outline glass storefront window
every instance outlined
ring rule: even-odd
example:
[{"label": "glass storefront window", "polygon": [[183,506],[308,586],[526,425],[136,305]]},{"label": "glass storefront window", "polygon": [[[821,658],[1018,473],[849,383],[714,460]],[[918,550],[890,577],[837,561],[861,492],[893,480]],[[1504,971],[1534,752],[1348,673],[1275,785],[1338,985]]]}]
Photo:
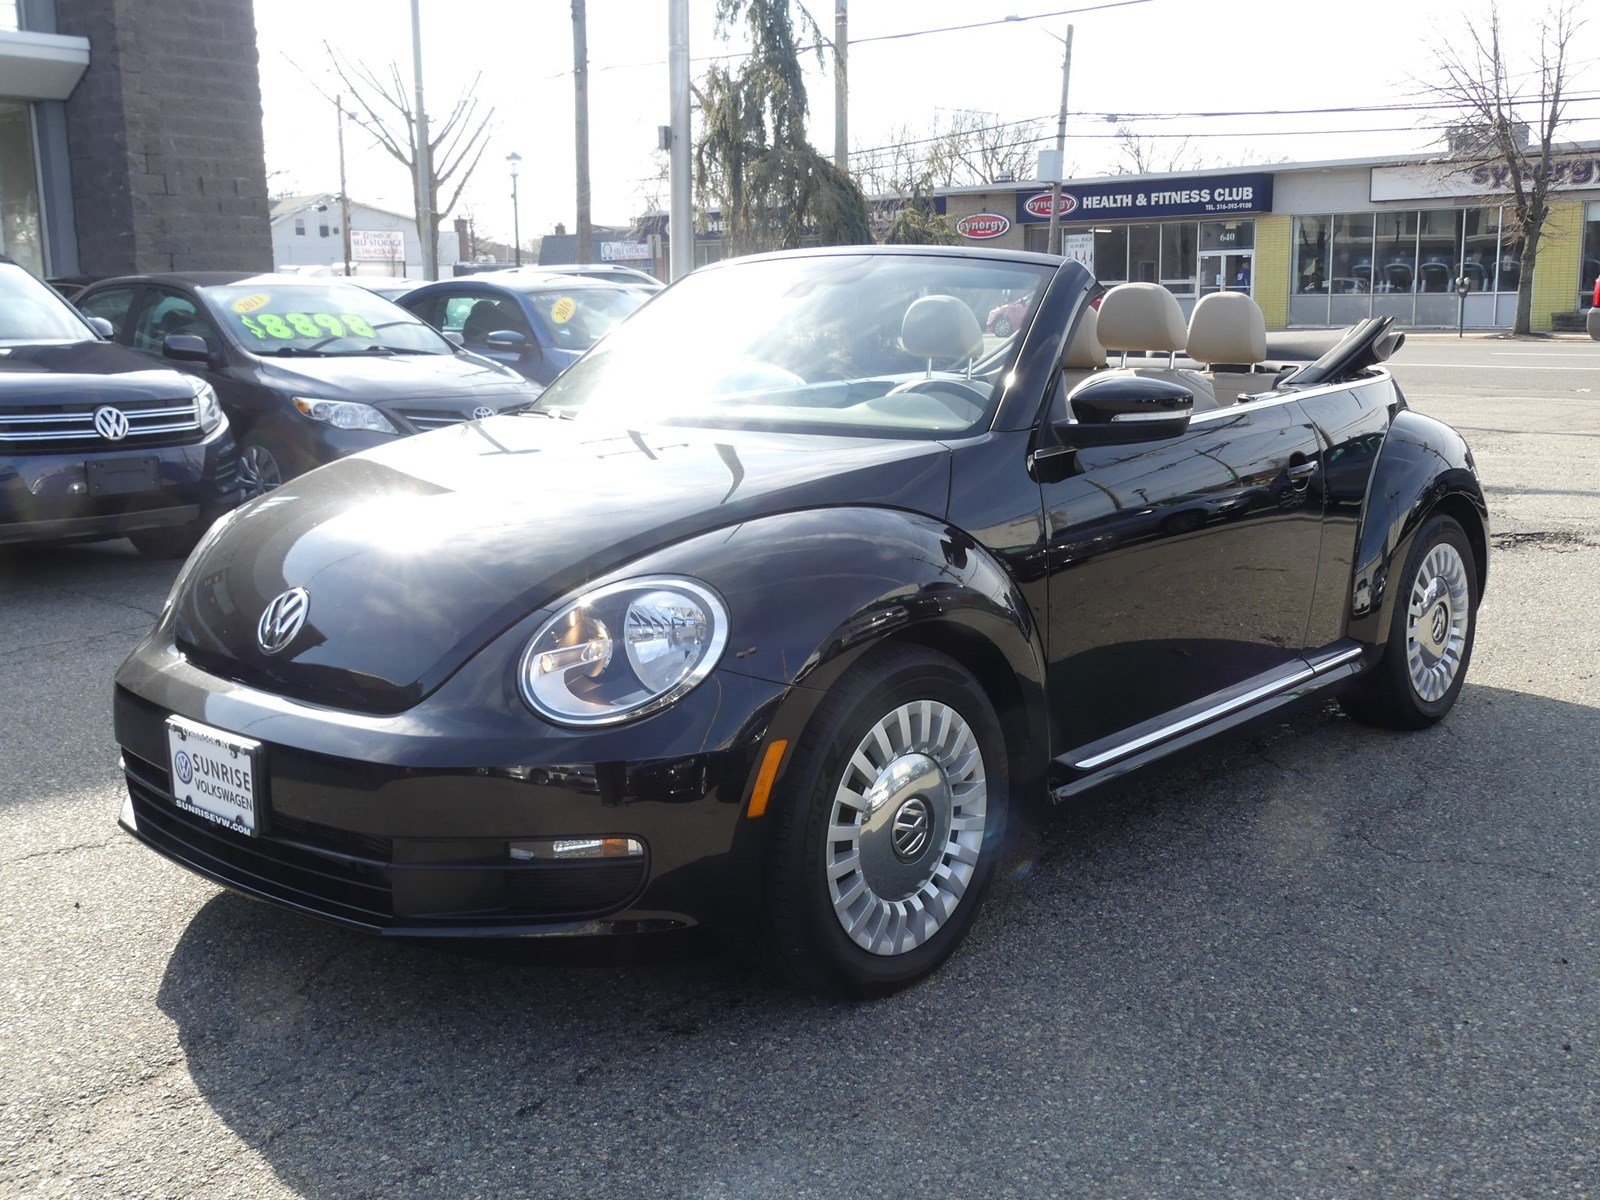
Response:
[{"label": "glass storefront window", "polygon": [[1193,295],[1196,289],[1197,267],[1196,240],[1196,225],[1191,222],[1169,222],[1160,226],[1161,238],[1160,282],[1171,291],[1180,295]]},{"label": "glass storefront window", "polygon": [[1453,291],[1461,234],[1462,214],[1460,209],[1424,211],[1420,217],[1420,237],[1417,254],[1418,260],[1415,290],[1421,293],[1448,293]]},{"label": "glass storefront window", "polygon": [[1329,288],[1335,294],[1366,294],[1372,290],[1373,280],[1372,243],[1373,227],[1372,214],[1347,214],[1335,216],[1332,220],[1331,264],[1329,270]]},{"label": "glass storefront window", "polygon": [[1328,289],[1329,219],[1321,216],[1295,217],[1293,234],[1295,250],[1295,273],[1293,291],[1306,294],[1324,294]]},{"label": "glass storefront window", "polygon": [[1250,220],[1234,221],[1212,221],[1199,223],[1199,248],[1203,251],[1215,250],[1230,251],[1253,250],[1254,221]]},{"label": "glass storefront window", "polygon": [[0,250],[37,276],[44,273],[42,237],[30,106],[25,102],[0,101]]},{"label": "glass storefront window", "polygon": [[1472,292],[1494,291],[1496,265],[1498,254],[1499,208],[1467,208],[1463,213],[1463,245],[1458,273],[1466,277]]},{"label": "glass storefront window", "polygon": [[1510,218],[1510,211],[1502,212],[1502,226],[1500,239],[1496,290],[1502,293],[1515,293],[1518,289],[1521,273],[1523,242],[1521,231],[1516,229]]},{"label": "glass storefront window", "polygon": [[1419,214],[1415,210],[1403,212],[1384,212],[1376,214],[1376,236],[1374,269],[1372,282],[1373,290],[1379,293],[1410,293],[1414,288],[1417,268],[1416,247]]},{"label": "glass storefront window", "polygon": [[1126,226],[1093,228],[1095,276],[1103,283],[1110,284],[1128,281],[1128,231]]},{"label": "glass storefront window", "polygon": [[1159,226],[1152,224],[1135,224],[1128,227],[1129,245],[1129,281],[1154,283],[1159,281],[1158,269],[1160,240]]},{"label": "glass storefront window", "polygon": [[1590,204],[1588,208],[1587,219],[1584,226],[1578,285],[1578,307],[1583,310],[1592,307],[1596,282],[1600,277],[1600,205]]}]

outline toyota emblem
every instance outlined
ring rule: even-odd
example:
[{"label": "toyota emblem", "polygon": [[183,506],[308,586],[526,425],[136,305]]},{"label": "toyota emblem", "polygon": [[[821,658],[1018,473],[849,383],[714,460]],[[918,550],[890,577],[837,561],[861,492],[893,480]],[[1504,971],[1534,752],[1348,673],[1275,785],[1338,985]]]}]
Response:
[{"label": "toyota emblem", "polygon": [[257,639],[260,649],[267,654],[274,654],[285,648],[299,633],[305,622],[309,607],[309,595],[305,588],[297,587],[277,595],[266,607],[258,623]]},{"label": "toyota emblem", "polygon": [[111,441],[120,441],[128,435],[130,428],[128,418],[121,410],[111,406],[102,406],[95,411],[93,418],[94,428],[101,437]]},{"label": "toyota emblem", "polygon": [[473,409],[471,415],[474,420],[484,420],[494,415],[494,410],[487,406],[478,406]]}]

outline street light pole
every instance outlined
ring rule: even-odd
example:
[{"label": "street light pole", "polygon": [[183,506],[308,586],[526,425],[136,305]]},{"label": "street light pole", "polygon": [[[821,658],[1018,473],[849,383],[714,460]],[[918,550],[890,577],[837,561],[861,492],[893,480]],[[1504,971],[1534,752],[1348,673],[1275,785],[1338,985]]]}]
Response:
[{"label": "street light pole", "polygon": [[671,138],[669,156],[670,178],[669,188],[670,200],[669,227],[671,277],[674,281],[694,270],[694,234],[691,196],[690,137],[689,0],[669,0],[669,73]]},{"label": "street light pole", "polygon": [[337,124],[338,140],[339,181],[344,268],[343,274],[347,276],[353,273],[352,264],[352,236],[350,228],[350,210],[347,190],[344,140],[344,118],[343,99],[342,94],[337,99],[338,120]]},{"label": "street light pole", "polygon": [[522,266],[522,248],[520,242],[520,224],[518,190],[518,180],[521,157],[519,153],[513,152],[506,157],[506,161],[509,165],[511,178],[511,195],[513,206],[514,233],[513,237],[514,265],[518,267]]},{"label": "street light pole", "polygon": [[836,0],[834,56],[835,108],[835,134],[834,163],[841,172],[848,171],[848,0]]},{"label": "street light pole", "polygon": [[437,242],[433,223],[432,166],[428,122],[424,104],[422,53],[419,0],[410,0],[413,48],[416,144],[414,148],[415,185],[418,229],[425,278],[433,280],[438,278]]},{"label": "street light pole", "polygon": [[593,237],[591,211],[588,98],[588,68],[585,0],[572,0],[574,55],[576,173],[576,263],[585,264],[591,262]]},{"label": "street light pole", "polygon": [[1051,188],[1051,203],[1047,245],[1048,253],[1061,254],[1062,240],[1060,221],[1061,178],[1065,173],[1064,149],[1073,38],[1073,26],[1069,24],[1064,42],[1064,52],[1062,72],[1062,88],[1056,142],[1056,149],[1059,166]]}]

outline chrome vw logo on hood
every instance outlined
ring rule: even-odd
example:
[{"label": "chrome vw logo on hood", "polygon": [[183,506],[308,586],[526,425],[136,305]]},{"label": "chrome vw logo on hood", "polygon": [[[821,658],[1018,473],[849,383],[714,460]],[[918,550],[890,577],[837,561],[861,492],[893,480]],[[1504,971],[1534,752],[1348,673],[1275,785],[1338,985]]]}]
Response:
[{"label": "chrome vw logo on hood", "polygon": [[126,437],[130,429],[128,418],[121,410],[111,406],[102,406],[95,411],[93,418],[94,429],[106,440],[119,441]]},{"label": "chrome vw logo on hood", "polygon": [[304,587],[296,587],[280,594],[268,603],[258,622],[257,639],[260,649],[267,654],[274,654],[285,648],[298,634],[304,625],[309,610],[309,595]]},{"label": "chrome vw logo on hood", "polygon": [[486,419],[494,415],[495,410],[487,406],[478,406],[473,409],[471,415],[474,420],[481,420]]}]

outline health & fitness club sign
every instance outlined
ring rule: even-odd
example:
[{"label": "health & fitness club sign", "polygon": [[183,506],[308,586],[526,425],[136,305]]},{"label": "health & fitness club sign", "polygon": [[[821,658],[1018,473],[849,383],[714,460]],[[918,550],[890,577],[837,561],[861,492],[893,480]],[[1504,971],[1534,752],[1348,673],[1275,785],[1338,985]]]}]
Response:
[{"label": "health & fitness club sign", "polygon": [[[1272,192],[1272,176],[1263,172],[1237,175],[1209,176],[1190,180],[1150,181],[1134,179],[1087,185],[1063,184],[1060,205],[1060,220],[1132,219],[1270,212]],[[1051,192],[1047,190],[1038,193],[1017,193],[1017,222],[1023,224],[1050,220]]]}]

